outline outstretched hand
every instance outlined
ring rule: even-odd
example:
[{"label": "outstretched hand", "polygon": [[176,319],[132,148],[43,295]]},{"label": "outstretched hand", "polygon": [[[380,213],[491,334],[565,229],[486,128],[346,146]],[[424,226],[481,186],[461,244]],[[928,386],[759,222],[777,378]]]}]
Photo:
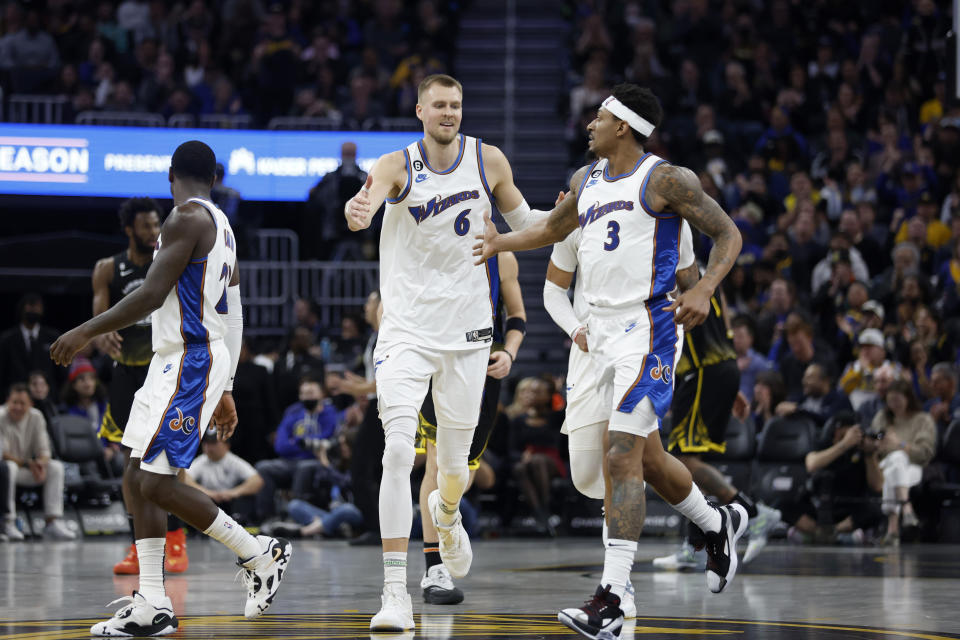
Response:
[{"label": "outstretched hand", "polygon": [[698,285],[680,294],[673,303],[662,309],[668,312],[675,312],[675,323],[683,326],[685,330],[689,330],[703,323],[710,309],[710,294]]},{"label": "outstretched hand", "polygon": [[365,183],[356,195],[347,202],[345,210],[349,228],[352,232],[368,228],[370,225],[372,217],[370,210],[369,190],[372,184],[373,178],[372,171],[367,176]]},{"label": "outstretched hand", "polygon": [[474,265],[481,265],[499,252],[495,245],[500,235],[491,219],[489,212],[483,214],[484,224],[484,234],[475,236],[475,238],[481,241],[473,246],[473,255],[478,258]]},{"label": "outstretched hand", "polygon": [[50,357],[57,364],[61,366],[68,366],[73,360],[77,353],[83,349],[90,341],[93,338],[80,326],[69,331],[57,338],[50,348]]}]

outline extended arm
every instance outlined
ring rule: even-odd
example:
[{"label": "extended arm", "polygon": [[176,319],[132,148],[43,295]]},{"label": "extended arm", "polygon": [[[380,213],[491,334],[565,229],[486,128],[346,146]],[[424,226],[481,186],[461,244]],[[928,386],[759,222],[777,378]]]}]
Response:
[{"label": "extended arm", "polygon": [[480,264],[501,251],[517,251],[534,249],[561,241],[578,226],[577,201],[578,188],[589,167],[583,167],[575,173],[570,182],[572,197],[566,197],[554,208],[546,218],[542,218],[522,231],[517,231],[500,235],[487,215],[485,219],[485,230],[483,235],[476,236],[481,242],[474,246],[474,255],[479,257],[476,264]]},{"label": "extended arm", "polygon": [[205,212],[183,212],[177,209],[173,211],[164,224],[161,233],[162,243],[142,285],[111,308],[59,337],[51,347],[51,358],[60,365],[68,365],[77,352],[96,336],[129,326],[160,307],[193,256],[198,240],[210,232],[211,219]]},{"label": "extended arm", "polygon": [[484,173],[498,209],[512,230],[519,231],[538,221],[547,217],[549,212],[531,209],[514,183],[512,169],[506,157],[498,147],[483,144],[481,150]]},{"label": "extended arm", "polygon": [[402,151],[396,151],[380,157],[368,174],[366,182],[359,192],[345,204],[344,211],[350,231],[358,231],[369,227],[373,217],[387,198],[400,196],[405,189],[409,179],[406,154]]}]

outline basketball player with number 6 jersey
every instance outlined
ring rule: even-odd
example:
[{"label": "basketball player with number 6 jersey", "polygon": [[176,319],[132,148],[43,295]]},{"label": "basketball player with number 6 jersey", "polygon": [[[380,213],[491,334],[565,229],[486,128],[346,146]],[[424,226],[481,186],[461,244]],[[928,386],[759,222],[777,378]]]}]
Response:
[{"label": "basketball player with number 6 jersey", "polygon": [[519,228],[533,216],[513,182],[511,168],[501,150],[459,133],[463,95],[461,84],[449,75],[430,75],[419,84],[416,112],[424,127],[424,138],[403,149],[378,158],[360,192],[346,204],[344,212],[351,230],[367,229],[375,212],[386,202],[380,242],[381,288],[384,312],[374,359],[379,411],[386,433],[379,503],[380,528],[383,541],[384,583],[381,610],[372,618],[370,630],[401,631],[414,628],[412,604],[407,588],[407,551],[412,521],[412,501],[409,478],[414,463],[418,413],[432,379],[437,428],[437,490],[429,495],[429,515],[438,529],[441,560],[454,578],[466,576],[472,561],[471,543],[461,522],[459,504],[469,479],[468,458],[480,411],[493,334],[494,307],[491,298],[491,276],[486,265],[476,266],[472,258],[473,235],[482,230],[484,218],[494,202],[512,228]]}]

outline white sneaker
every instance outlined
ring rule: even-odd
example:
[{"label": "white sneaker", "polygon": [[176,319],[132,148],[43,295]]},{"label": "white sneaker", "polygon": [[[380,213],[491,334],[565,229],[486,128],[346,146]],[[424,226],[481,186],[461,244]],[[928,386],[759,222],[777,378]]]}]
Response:
[{"label": "white sneaker", "polygon": [[653,566],[659,569],[678,571],[695,570],[699,567],[702,571],[706,565],[706,555],[703,551],[698,551],[692,546],[688,540],[684,539],[679,550],[666,556],[654,558],[652,562]]},{"label": "white sneaker", "polygon": [[134,591],[131,596],[126,596],[109,603],[108,607],[123,602],[129,602],[116,612],[109,620],[93,625],[90,630],[91,635],[101,637],[136,637],[166,635],[176,631],[179,623],[173,612],[172,604],[169,597],[164,597],[162,601],[155,604],[150,602],[138,592]]},{"label": "white sneaker", "polygon": [[421,581],[422,594],[425,603],[440,605],[458,604],[464,600],[464,593],[455,586],[449,572],[443,564],[439,564],[432,567],[425,573]]},{"label": "white sneaker", "polygon": [[761,503],[757,503],[757,516],[749,521],[747,534],[749,538],[748,544],[743,559],[743,565],[751,562],[767,544],[769,534],[783,518],[780,511],[767,506]]},{"label": "white sneaker", "polygon": [[[238,564],[241,568],[239,573],[247,589],[247,597],[245,605],[244,614],[247,619],[254,619],[265,613],[272,603],[292,554],[292,545],[285,539],[260,535],[256,537],[266,550],[260,555],[243,562],[238,560]],[[258,568],[253,564],[256,559],[264,563],[264,555],[268,558],[264,566]]]},{"label": "white sneaker", "polygon": [[46,525],[43,531],[43,538],[50,540],[59,540],[63,541],[68,540],[75,540],[76,536],[61,520],[54,520]]},{"label": "white sneaker", "polygon": [[11,520],[7,520],[5,524],[3,532],[10,541],[23,541],[25,538],[24,534],[17,528],[15,521]]},{"label": "white sneaker", "polygon": [[631,619],[636,617],[637,613],[635,598],[635,590],[632,581],[628,579],[624,595],[621,599],[620,607],[625,619]]},{"label": "white sneaker", "polygon": [[447,527],[439,523],[438,514],[441,500],[439,490],[435,490],[428,496],[428,505],[433,522],[439,534],[439,547],[441,560],[453,578],[463,578],[468,574],[472,561],[473,555],[469,537],[463,526],[460,512],[456,513],[455,521]]},{"label": "white sneaker", "polygon": [[401,632],[415,628],[412,609],[412,602],[409,594],[404,586],[399,584],[384,585],[381,598],[382,606],[380,610],[372,619],[370,625],[370,631],[392,631]]}]

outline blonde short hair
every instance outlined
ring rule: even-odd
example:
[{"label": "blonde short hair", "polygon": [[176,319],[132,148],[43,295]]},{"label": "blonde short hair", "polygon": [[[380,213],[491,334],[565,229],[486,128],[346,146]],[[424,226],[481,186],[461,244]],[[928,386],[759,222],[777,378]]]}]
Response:
[{"label": "blonde short hair", "polygon": [[445,87],[456,87],[462,97],[463,91],[461,83],[451,76],[446,74],[433,74],[424,78],[418,86],[418,103],[422,98],[423,94],[434,84],[438,84]]}]

